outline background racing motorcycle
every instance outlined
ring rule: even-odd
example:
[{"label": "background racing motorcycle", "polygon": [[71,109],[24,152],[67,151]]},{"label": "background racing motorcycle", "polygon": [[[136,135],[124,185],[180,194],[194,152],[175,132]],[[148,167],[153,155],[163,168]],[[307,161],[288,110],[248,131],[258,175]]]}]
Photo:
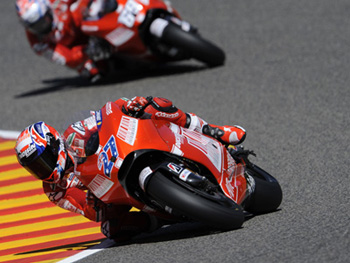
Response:
[{"label": "background racing motorcycle", "polygon": [[[82,22],[81,28],[84,34],[90,36],[90,42],[91,48],[93,51],[95,41],[98,45],[106,44],[113,55],[124,56],[164,62],[184,60],[193,58],[206,64],[211,67],[218,66],[224,64],[225,58],[225,54],[220,48],[208,41],[202,38],[194,27],[181,19],[177,11],[170,5],[169,1],[153,0],[108,0],[108,7],[103,7],[115,11],[104,13],[102,17],[98,19],[93,19],[102,7],[98,6],[94,6],[94,1],[90,8],[94,14]],[[104,39],[104,43],[100,41]]]},{"label": "background racing motorcycle", "polygon": [[136,118],[128,115],[114,102],[109,102],[100,110],[94,113],[99,131],[97,136],[88,143],[87,156],[80,156],[76,154],[75,173],[84,185],[99,199],[103,202],[109,204],[132,206],[165,219],[177,222],[190,221],[197,221],[223,230],[239,228],[243,224],[245,217],[244,210],[254,214],[270,212],[278,208],[282,200],[282,192],[279,184],[275,178],[248,160],[248,155],[252,153],[241,148],[227,147],[211,137],[187,129],[166,121]]}]

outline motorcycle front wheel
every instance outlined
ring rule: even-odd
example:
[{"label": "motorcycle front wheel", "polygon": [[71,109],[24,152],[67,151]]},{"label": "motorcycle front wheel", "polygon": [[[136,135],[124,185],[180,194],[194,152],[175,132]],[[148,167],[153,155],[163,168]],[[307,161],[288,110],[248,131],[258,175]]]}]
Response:
[{"label": "motorcycle front wheel", "polygon": [[252,164],[246,169],[246,173],[253,177],[255,184],[255,189],[250,199],[245,206],[245,210],[254,214],[259,214],[271,212],[275,211],[280,205],[283,197],[282,190],[278,182],[274,177],[264,170],[256,165]]},{"label": "motorcycle front wheel", "polygon": [[[162,42],[168,45],[179,49],[186,53],[189,57],[200,61],[206,64],[211,67],[214,67],[223,65],[225,61],[225,54],[223,50],[218,47],[214,44],[202,38],[199,34],[192,32],[183,30],[179,25],[173,23],[169,23],[165,22],[167,25],[159,36]],[[157,22],[162,21],[159,17]]]},{"label": "motorcycle front wheel", "polygon": [[167,210],[191,219],[219,229],[226,230],[236,229],[241,227],[244,221],[244,216],[242,208],[237,204],[231,200],[229,200],[222,192],[217,192],[211,195],[207,193],[199,194],[198,191],[191,191],[191,189],[183,186],[177,182],[167,177],[158,171],[150,178],[147,184],[146,191],[156,202],[166,207]]}]

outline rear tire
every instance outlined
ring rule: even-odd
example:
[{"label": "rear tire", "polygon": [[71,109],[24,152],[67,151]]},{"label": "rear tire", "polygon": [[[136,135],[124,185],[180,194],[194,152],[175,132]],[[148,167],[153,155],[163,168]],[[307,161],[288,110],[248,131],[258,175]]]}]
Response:
[{"label": "rear tire", "polygon": [[195,193],[168,178],[159,172],[156,172],[149,180],[146,187],[146,191],[155,201],[164,206],[164,205],[170,208],[176,213],[200,222],[224,230],[235,229],[240,228],[244,221],[244,216],[242,208],[221,193],[216,194],[217,198],[216,201],[214,196],[209,199]]},{"label": "rear tire", "polygon": [[225,54],[220,48],[208,41],[202,38],[198,35],[192,32],[188,32],[183,30],[177,25],[169,23],[165,28],[161,38],[162,41],[167,44],[175,47],[188,53],[190,57],[198,60],[207,64],[208,66],[213,67],[223,65],[225,61]]}]

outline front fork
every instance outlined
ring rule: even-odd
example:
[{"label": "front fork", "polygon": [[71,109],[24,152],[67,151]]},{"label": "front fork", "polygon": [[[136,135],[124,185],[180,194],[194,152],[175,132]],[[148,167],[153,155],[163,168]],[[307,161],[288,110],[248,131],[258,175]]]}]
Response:
[{"label": "front fork", "polygon": [[152,169],[152,168],[148,166],[143,169],[140,174],[139,179],[139,184],[141,188],[145,191],[146,186],[148,180],[152,174],[159,170],[163,170],[166,174],[170,174],[175,176],[186,183],[192,186],[197,188],[201,188],[204,187],[207,181],[207,178],[196,173],[192,171],[185,167],[179,165],[172,162],[166,162],[161,164],[157,167]]},{"label": "front fork", "polygon": [[163,32],[169,24],[173,24],[178,26],[184,31],[196,34],[197,33],[197,29],[189,23],[180,19],[176,13],[172,13],[167,11],[163,9],[150,9],[147,13],[144,22],[140,25],[139,30],[139,34],[145,45],[152,48],[152,47],[163,44],[162,41]]},{"label": "front fork", "polygon": [[154,19],[152,23],[150,25],[150,30],[149,30],[151,34],[152,35],[160,39],[162,38],[164,30],[169,24],[170,23],[174,24],[180,27],[183,31],[192,33],[196,34],[198,31],[198,29],[187,22],[179,19],[178,17],[167,15],[169,16],[167,16],[163,18],[158,18]]},{"label": "front fork", "polygon": [[256,155],[253,151],[248,150],[244,150],[244,147],[241,145],[237,146],[229,145],[225,147],[227,148],[227,150],[230,154],[237,164],[242,163],[245,167],[244,175],[246,180],[246,196],[244,200],[241,205],[244,207],[247,203],[251,200],[255,190],[255,181],[252,175],[250,175],[249,170],[249,169],[253,169],[254,165],[248,158],[249,155],[257,156]]}]

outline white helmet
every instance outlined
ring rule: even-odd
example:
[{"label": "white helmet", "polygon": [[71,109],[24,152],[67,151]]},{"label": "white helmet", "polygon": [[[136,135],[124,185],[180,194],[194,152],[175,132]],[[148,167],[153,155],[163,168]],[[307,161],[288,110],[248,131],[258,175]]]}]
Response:
[{"label": "white helmet", "polygon": [[50,32],[52,28],[53,20],[52,12],[48,0],[16,0],[16,7],[17,13],[22,23],[27,29],[33,33],[38,35],[42,35],[46,34]]}]

